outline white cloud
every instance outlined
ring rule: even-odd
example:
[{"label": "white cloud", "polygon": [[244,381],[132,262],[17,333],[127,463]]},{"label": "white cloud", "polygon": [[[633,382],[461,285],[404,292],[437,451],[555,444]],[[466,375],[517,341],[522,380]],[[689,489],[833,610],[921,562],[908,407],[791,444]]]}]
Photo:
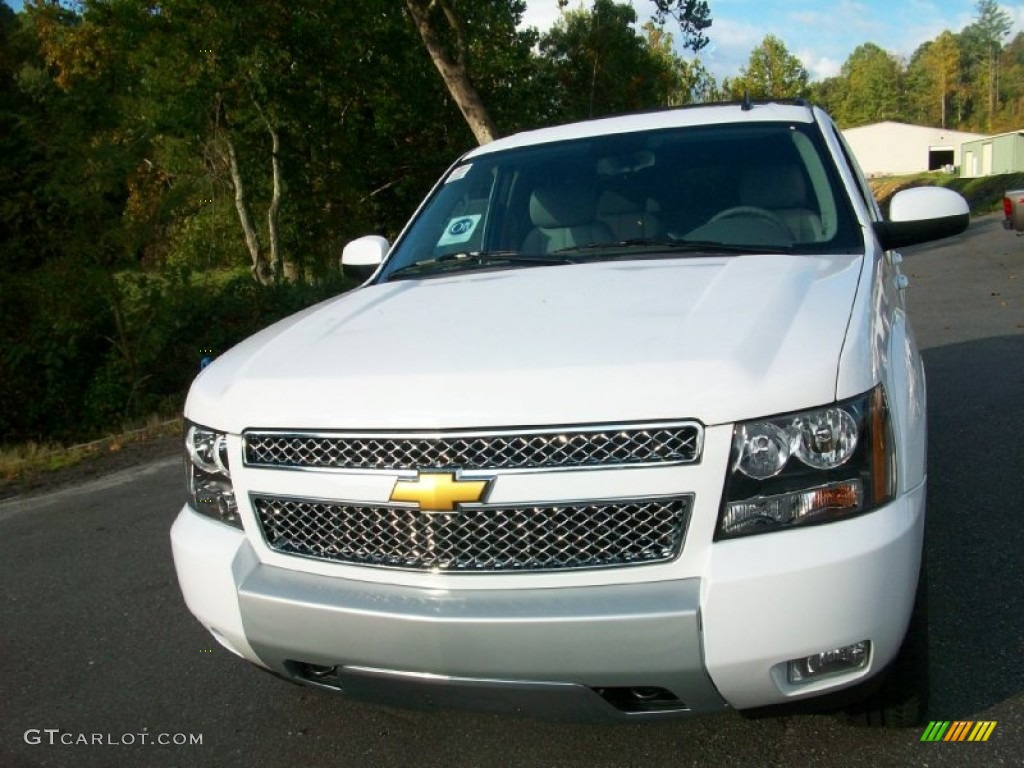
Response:
[{"label": "white cloud", "polygon": [[[523,26],[533,26],[544,32],[551,28],[560,17],[561,12],[558,8],[556,0],[527,0],[527,6],[523,16]],[[637,25],[641,26],[651,18],[654,7],[649,0],[628,0],[636,12],[637,18]],[[592,4],[591,0],[571,0],[567,8],[568,10],[589,9]],[[621,3],[627,0],[615,0]]]},{"label": "white cloud", "polygon": [[843,62],[827,56],[822,56],[812,51],[804,49],[793,53],[802,63],[807,70],[812,81],[817,81],[836,76],[840,73]]},{"label": "white cloud", "polygon": [[1024,3],[1015,7],[1010,7],[1002,6],[1003,10],[1009,14],[1014,23],[1014,27],[1011,31],[1011,36],[1014,36],[1019,33],[1024,32]]},{"label": "white cloud", "polygon": [[523,15],[522,25],[528,27],[536,27],[542,32],[548,30],[561,15],[555,0],[528,0],[526,9]]},{"label": "white cloud", "polygon": [[710,38],[711,42],[700,54],[704,64],[719,81],[726,77],[738,76],[740,68],[746,66],[749,60],[751,51],[764,39],[766,33],[763,28],[743,22],[737,22],[727,19],[716,19],[713,23]]},{"label": "white cloud", "polygon": [[847,0],[830,6],[827,10],[795,11],[785,14],[786,21],[792,34],[812,38],[820,44],[829,45],[835,40],[855,38],[861,38],[865,42],[883,33],[889,25],[886,21],[881,19],[864,4]]}]

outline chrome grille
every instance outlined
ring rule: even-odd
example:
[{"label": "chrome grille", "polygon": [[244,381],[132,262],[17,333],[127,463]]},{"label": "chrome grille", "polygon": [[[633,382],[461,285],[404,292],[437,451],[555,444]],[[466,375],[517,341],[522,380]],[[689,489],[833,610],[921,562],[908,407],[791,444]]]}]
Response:
[{"label": "chrome grille", "polygon": [[548,430],[385,435],[373,433],[297,433],[250,431],[245,433],[245,462],[248,466],[282,468],[324,468],[372,470],[461,469],[516,470],[559,468],[574,468],[696,462],[700,455],[702,431],[698,423],[682,423],[619,427],[579,427],[556,430]]},{"label": "chrome grille", "polygon": [[275,551],[343,563],[426,571],[455,572],[511,572],[560,570],[648,564],[670,560],[679,554],[692,508],[692,496],[654,499],[511,507],[465,506],[455,513],[441,514],[400,507],[355,505],[348,503],[255,495],[250,497],[266,542]]}]

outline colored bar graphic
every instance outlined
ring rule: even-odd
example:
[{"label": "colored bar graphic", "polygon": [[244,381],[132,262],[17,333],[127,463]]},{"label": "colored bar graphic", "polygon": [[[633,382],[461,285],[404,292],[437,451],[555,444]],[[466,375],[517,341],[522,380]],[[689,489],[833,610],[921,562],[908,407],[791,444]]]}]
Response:
[{"label": "colored bar graphic", "polygon": [[991,735],[998,721],[979,721],[969,737],[968,741],[987,741]]},{"label": "colored bar graphic", "polygon": [[987,741],[997,725],[997,721],[930,721],[921,737],[921,742],[936,742],[940,741],[953,742],[961,742],[965,741],[980,742]]},{"label": "colored bar graphic", "polygon": [[950,725],[950,721],[930,721],[921,738],[921,742],[928,742],[941,741]]},{"label": "colored bar graphic", "polygon": [[947,741],[963,741],[966,737],[970,727],[973,725],[973,721],[954,721],[944,740]]}]

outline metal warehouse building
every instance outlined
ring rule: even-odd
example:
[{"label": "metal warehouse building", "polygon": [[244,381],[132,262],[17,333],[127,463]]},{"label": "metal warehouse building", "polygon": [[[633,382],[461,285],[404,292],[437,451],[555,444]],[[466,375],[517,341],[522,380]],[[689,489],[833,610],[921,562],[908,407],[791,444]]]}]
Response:
[{"label": "metal warehouse building", "polygon": [[982,138],[962,144],[961,176],[967,178],[1019,172],[1024,172],[1024,129],[1016,131]]},{"label": "metal warehouse building", "polygon": [[970,133],[888,121],[845,130],[842,132],[864,173],[869,176],[905,175],[941,169],[946,166],[955,166],[962,157],[961,149],[965,144],[985,138],[982,134]]}]

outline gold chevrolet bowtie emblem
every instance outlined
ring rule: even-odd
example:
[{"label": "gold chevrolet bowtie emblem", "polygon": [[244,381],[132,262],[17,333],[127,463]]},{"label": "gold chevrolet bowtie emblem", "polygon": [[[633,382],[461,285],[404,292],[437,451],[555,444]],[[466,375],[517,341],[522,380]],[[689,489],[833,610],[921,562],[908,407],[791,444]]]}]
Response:
[{"label": "gold chevrolet bowtie emblem", "polygon": [[438,473],[422,473],[414,480],[398,479],[390,496],[392,502],[408,502],[417,503],[421,511],[430,512],[454,512],[460,503],[476,503],[482,500],[490,483],[490,480],[459,480],[454,473],[436,472]]}]

